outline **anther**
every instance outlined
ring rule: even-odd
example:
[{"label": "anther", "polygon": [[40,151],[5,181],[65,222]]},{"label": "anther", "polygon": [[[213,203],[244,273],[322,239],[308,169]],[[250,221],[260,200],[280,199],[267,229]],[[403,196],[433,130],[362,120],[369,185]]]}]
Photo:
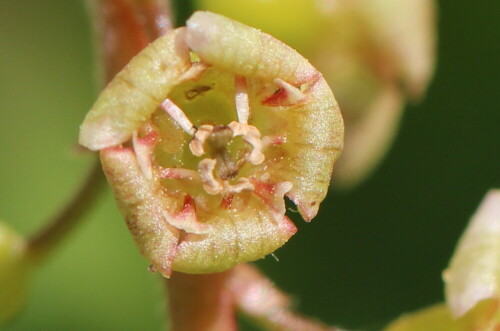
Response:
[{"label": "anther", "polygon": [[222,183],[215,179],[213,172],[215,168],[217,161],[214,159],[210,159],[206,158],[199,162],[198,167],[199,172],[204,190],[209,194],[215,195],[221,193],[223,189]]},{"label": "anther", "polygon": [[228,125],[233,132],[233,137],[240,136],[248,143],[252,146],[252,150],[249,155],[246,156],[247,161],[255,165],[261,164],[264,161],[265,157],[262,151],[262,143],[260,138],[260,134],[259,130],[255,127],[247,124],[243,124],[238,122],[233,122]]},{"label": "anther", "polygon": [[189,148],[194,155],[199,157],[203,155],[205,153],[204,148],[205,141],[212,135],[214,128],[212,125],[201,125],[195,133],[194,138],[189,144]]}]

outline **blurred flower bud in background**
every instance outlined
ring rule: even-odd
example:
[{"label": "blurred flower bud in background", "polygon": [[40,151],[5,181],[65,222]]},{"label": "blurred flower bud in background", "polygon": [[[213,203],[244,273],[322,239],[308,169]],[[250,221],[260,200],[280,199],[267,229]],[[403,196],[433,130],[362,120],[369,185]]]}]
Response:
[{"label": "blurred flower bud in background", "polygon": [[486,196],[461,237],[451,260],[449,268],[443,274],[445,288],[446,304],[438,304],[401,317],[391,324],[385,331],[408,331],[431,330],[464,331],[491,331],[500,330],[500,190],[492,190]]},{"label": "blurred flower bud in background", "polygon": [[343,187],[353,187],[371,172],[389,148],[398,127],[406,99],[417,100],[423,96],[434,69],[435,37],[435,6],[433,0],[319,0],[315,1],[307,0],[245,0],[236,2],[225,0],[197,0],[197,7],[220,13],[257,27],[294,47],[315,65],[331,86],[343,113],[346,125],[345,148],[335,170],[335,182]]},{"label": "blurred flower bud in background", "polygon": [[27,291],[28,274],[30,270],[30,266],[26,258],[26,245],[25,240],[5,224],[0,221],[0,324],[10,318],[22,308],[25,302]]},{"label": "blurred flower bud in background", "polygon": [[458,244],[448,269],[444,272],[443,276],[445,283],[445,292],[447,304],[454,317],[458,318],[474,310],[483,319],[482,324],[488,324],[492,330],[498,330],[500,326],[500,198],[500,190],[492,190],[486,196],[461,238]]}]

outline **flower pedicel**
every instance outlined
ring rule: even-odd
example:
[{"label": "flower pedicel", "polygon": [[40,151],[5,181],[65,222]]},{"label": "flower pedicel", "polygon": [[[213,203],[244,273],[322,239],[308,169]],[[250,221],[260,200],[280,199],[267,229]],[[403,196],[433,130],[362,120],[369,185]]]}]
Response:
[{"label": "flower pedicel", "polygon": [[142,254],[152,262],[153,268],[168,277],[173,270],[189,273],[206,273],[223,271],[241,262],[253,261],[271,253],[281,246],[296,232],[296,228],[285,214],[284,195],[292,200],[305,220],[309,221],[317,214],[320,203],[326,195],[334,162],[339,155],[343,141],[343,124],[339,109],[331,91],[320,73],[309,62],[288,46],[258,30],[209,12],[197,12],[187,22],[187,27],[173,30],[146,47],[111,81],[101,94],[81,126],[80,143],[91,150],[100,150],[102,165],[120,208]]}]

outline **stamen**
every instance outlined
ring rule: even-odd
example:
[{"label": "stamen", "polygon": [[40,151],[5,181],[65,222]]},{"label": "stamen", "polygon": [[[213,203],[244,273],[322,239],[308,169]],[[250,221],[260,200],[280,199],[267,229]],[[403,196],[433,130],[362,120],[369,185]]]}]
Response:
[{"label": "stamen", "polygon": [[134,131],[132,137],[132,141],[134,152],[136,156],[141,171],[145,178],[151,179],[153,174],[152,165],[151,154],[156,143],[158,137],[156,132],[152,132],[142,139],[138,137],[137,131]]},{"label": "stamen", "polygon": [[180,168],[161,168],[158,173],[159,177],[167,179],[184,179],[193,180],[199,178],[199,174],[195,171],[190,169]]},{"label": "stamen", "polygon": [[196,80],[200,78],[201,74],[208,68],[208,65],[202,62],[196,62],[192,63],[192,66],[178,79],[182,82]]},{"label": "stamen", "polygon": [[217,180],[214,176],[214,170],[217,163],[216,159],[203,159],[198,165],[199,172],[203,185],[203,187],[208,194],[215,195],[222,193],[227,194],[235,194],[239,193],[243,191],[253,191],[255,187],[248,178],[241,177],[236,184],[232,185],[226,180],[221,179]]},{"label": "stamen", "polygon": [[250,112],[249,103],[249,99],[247,91],[247,86],[245,78],[242,76],[235,76],[235,91],[236,89],[235,98],[236,108],[238,116],[238,121],[243,124],[247,124]]},{"label": "stamen", "polygon": [[169,115],[178,123],[185,132],[192,136],[195,134],[196,130],[194,126],[182,110],[169,99],[165,99],[160,106],[165,110],[165,112]]},{"label": "stamen", "polygon": [[307,97],[300,88],[294,86],[279,78],[274,79],[274,83],[280,87],[276,92],[264,100],[263,99],[263,104],[276,107],[283,106],[291,106],[306,101]]},{"label": "stamen", "polygon": [[279,78],[275,78],[277,79],[274,79],[274,83],[281,87],[283,89],[287,92],[287,97],[288,103],[293,105],[294,104],[305,101],[306,99],[306,95],[298,88],[294,86]]},{"label": "stamen", "polygon": [[223,185],[215,179],[213,172],[215,168],[217,161],[214,159],[210,159],[206,158],[199,162],[198,167],[199,172],[205,191],[209,194],[215,195],[221,193],[223,189]]},{"label": "stamen", "polygon": [[239,193],[243,191],[253,191],[255,188],[248,178],[243,177],[239,179],[237,184],[231,185],[226,182],[223,184],[227,184],[226,189],[226,191],[230,193],[235,194]]},{"label": "stamen", "polygon": [[228,125],[233,132],[233,137],[240,136],[248,143],[252,146],[252,150],[249,155],[246,156],[247,161],[255,165],[261,164],[264,161],[265,157],[262,151],[262,143],[260,138],[260,134],[259,130],[255,127],[247,124],[243,124],[238,122],[233,122]]},{"label": "stamen", "polygon": [[192,153],[196,156],[201,156],[205,153],[204,148],[205,141],[210,137],[214,129],[215,128],[211,125],[202,125],[196,132],[193,140],[189,143],[189,147]]}]

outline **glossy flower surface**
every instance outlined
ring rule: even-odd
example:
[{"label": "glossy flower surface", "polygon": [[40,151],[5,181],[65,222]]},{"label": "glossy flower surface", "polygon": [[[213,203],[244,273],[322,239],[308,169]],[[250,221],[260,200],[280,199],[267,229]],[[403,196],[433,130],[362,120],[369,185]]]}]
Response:
[{"label": "glossy flower surface", "polygon": [[327,192],[333,165],[341,150],[343,139],[343,122],[336,102],[322,75],[294,50],[269,35],[221,16],[207,12],[197,12],[188,20],[187,27],[174,30],[152,43],[134,58],[107,86],[87,116],[81,128],[80,143],[91,150],[100,150],[104,171],[115,193],[118,204],[141,251],[163,275],[168,276],[172,270],[190,273],[222,272],[238,263],[259,259],[279,248],[297,231],[285,214],[284,196],[295,202],[302,216],[308,221],[314,217]]}]

